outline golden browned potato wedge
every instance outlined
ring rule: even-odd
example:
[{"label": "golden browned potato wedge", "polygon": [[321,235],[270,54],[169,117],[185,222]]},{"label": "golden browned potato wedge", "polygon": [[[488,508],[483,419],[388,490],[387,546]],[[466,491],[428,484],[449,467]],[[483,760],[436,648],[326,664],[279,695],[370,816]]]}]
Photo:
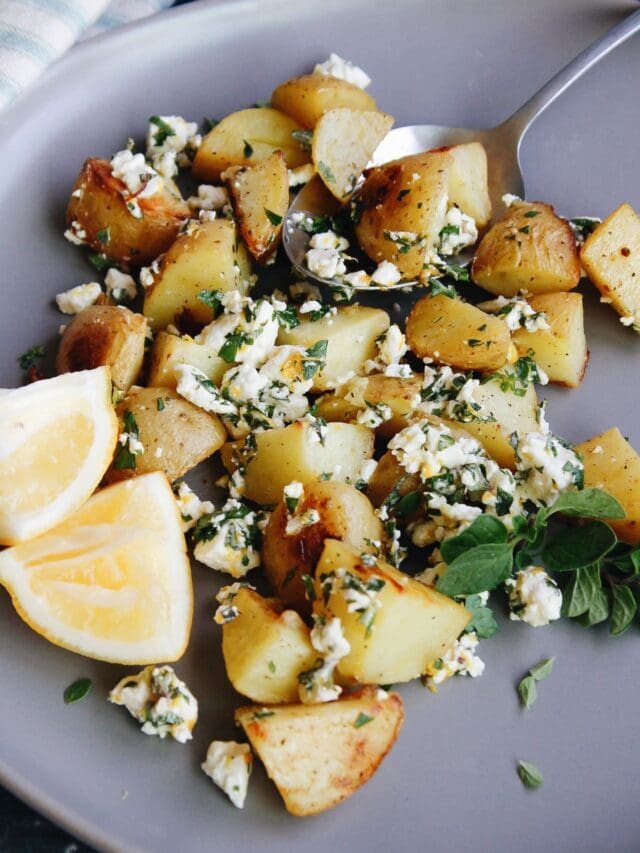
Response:
[{"label": "golden browned potato wedge", "polygon": [[357,211],[355,230],[359,245],[370,258],[377,263],[386,260],[396,265],[406,278],[417,278],[423,270],[425,251],[433,249],[438,241],[440,232],[445,223],[448,199],[449,174],[454,159],[447,150],[408,156],[365,171],[365,182],[354,197]]},{"label": "golden browned potato wedge", "polygon": [[172,483],[219,449],[226,439],[226,432],[219,418],[200,409],[187,401],[168,388],[138,387],[133,386],[116,408],[121,424],[121,434],[129,433],[132,415],[138,431],[138,437],[144,449],[132,457],[123,451],[132,445],[118,443],[112,465],[105,476],[105,481],[109,483],[154,471],[162,471]]},{"label": "golden browned potato wedge", "polygon": [[628,325],[633,325],[637,332],[640,328],[640,217],[629,204],[622,204],[599,225],[586,240],[581,250],[580,257],[586,273],[605,299],[610,301],[614,309]]},{"label": "golden browned potato wedge", "polygon": [[148,377],[148,385],[155,387],[165,387],[175,390],[177,383],[175,372],[175,367],[181,364],[187,364],[197,368],[216,384],[220,382],[224,373],[229,369],[229,364],[219,357],[215,351],[206,346],[197,343],[189,337],[180,337],[161,331],[154,339]]},{"label": "golden browned potato wedge", "polygon": [[289,189],[287,165],[281,151],[277,151],[251,166],[230,168],[225,172],[226,184],[242,238],[254,258],[261,263],[265,263],[273,254],[277,247],[282,228],[282,224],[289,205]]},{"label": "golden browned potato wedge", "polygon": [[204,289],[212,289],[221,291],[238,290],[243,294],[247,293],[251,285],[251,262],[248,252],[239,240],[234,222],[226,219],[217,219],[197,224],[179,237],[158,262],[158,272],[154,274],[154,282],[146,290],[143,311],[154,331],[175,323],[179,326],[204,325],[213,319],[212,309],[198,298],[198,294]]},{"label": "golden browned potato wedge", "polygon": [[[338,662],[337,671],[345,678],[360,683],[399,683],[417,678],[453,644],[471,619],[470,613],[454,600],[419,582],[380,560],[363,562],[358,552],[347,544],[328,539],[316,568],[314,612],[327,618],[340,618],[344,635],[351,647],[350,652]],[[371,606],[360,613],[350,610],[348,600],[344,593],[349,586],[373,592]]]},{"label": "golden browned potato wedge", "polygon": [[513,332],[512,339],[520,355],[531,354],[535,361],[544,371],[552,382],[571,387],[578,387],[582,380],[588,360],[587,344],[584,329],[583,297],[578,293],[559,292],[539,295],[528,299],[534,311],[545,313],[550,329],[530,332],[523,328]]},{"label": "golden browned potato wedge", "polygon": [[299,615],[293,610],[283,610],[282,604],[275,599],[264,598],[251,588],[243,587],[234,598],[234,605],[239,611],[239,616],[222,625],[222,650],[228,677],[235,690],[252,700],[263,704],[294,702],[298,700],[298,675],[313,666],[318,656],[310,641],[310,630]]},{"label": "golden browned potato wedge", "polygon": [[464,370],[492,371],[501,368],[510,359],[511,339],[506,325],[501,319],[487,314],[469,303],[443,295],[424,297],[414,304],[407,320],[406,335],[410,349],[420,358],[428,357]]},{"label": "golden browned potato wedge", "polygon": [[116,262],[136,267],[148,264],[169,247],[176,237],[183,222],[189,218],[190,212],[186,202],[165,187],[152,196],[136,198],[143,218],[135,218],[127,207],[127,201],[131,198],[124,183],[112,175],[110,161],[95,158],[86,160],[74,185],[67,209],[67,225],[77,222],[86,235],[85,241],[95,252],[103,253]]},{"label": "golden browned potato wedge", "polygon": [[355,85],[338,78],[316,74],[310,74],[287,81],[279,86],[272,92],[271,102],[273,107],[287,114],[304,127],[313,129],[321,117],[330,110],[341,108],[376,111],[377,107],[374,99],[362,89]]},{"label": "golden browned potato wedge", "polygon": [[418,474],[408,475],[391,451],[387,451],[382,456],[369,481],[367,492],[368,496],[375,507],[380,507],[395,488],[401,497],[420,488],[421,482]]},{"label": "golden browned potato wedge", "polygon": [[241,726],[283,799],[286,808],[292,815],[303,816],[316,814],[334,806],[351,795],[371,777],[395,742],[403,721],[403,706],[401,697],[395,693],[385,694],[375,688],[365,688],[338,701],[313,705],[293,705],[265,708],[259,705],[239,708],[235,713],[236,722]]},{"label": "golden browned potato wedge", "polygon": [[94,305],[86,308],[74,317],[63,332],[56,360],[56,371],[60,373],[91,369],[107,364],[111,369],[112,382],[121,391],[126,392],[136,380],[142,367],[147,327],[146,318],[126,308],[104,305]]},{"label": "golden browned potato wedge", "polygon": [[315,127],[312,142],[312,158],[316,170],[327,187],[336,198],[343,202],[349,199],[359,177],[371,158],[378,145],[391,128],[394,121],[392,117],[384,113],[367,110],[357,110],[344,107],[330,110],[322,115]]},{"label": "golden browned potato wedge", "polygon": [[620,520],[612,520],[608,522],[622,541],[635,545],[640,543],[640,457],[637,452],[622,435],[618,428],[613,428],[576,446],[576,451],[582,455],[584,464],[584,487],[595,487],[603,489],[618,500],[625,510],[627,518]]},{"label": "golden browned potato wedge", "polygon": [[243,449],[242,443],[229,443],[222,448],[221,455],[226,468],[231,472],[235,470],[239,461],[245,469],[245,493],[248,498],[264,505],[275,505],[281,500],[284,487],[295,479],[305,484],[318,480],[323,474],[341,482],[357,480],[364,462],[372,457],[374,446],[374,434],[368,427],[352,424],[329,424],[322,428],[322,438],[318,429],[307,422],[299,421],[286,427],[269,430],[255,434],[256,450]]},{"label": "golden browned potato wedge", "polygon": [[309,155],[294,137],[293,132],[300,129],[300,125],[282,111],[268,107],[246,109],[230,114],[221,121],[204,137],[193,161],[192,172],[196,180],[219,181],[222,173],[231,166],[247,166],[272,155],[277,149],[281,151],[289,168],[295,168],[309,162]]},{"label": "golden browned potato wedge", "polygon": [[456,205],[475,220],[477,226],[481,227],[487,224],[491,216],[491,204],[488,186],[488,168],[486,152],[481,143],[476,141],[444,148],[454,158],[449,173],[449,202]]},{"label": "golden browned potato wedge", "polygon": [[[515,453],[509,439],[513,432],[523,435],[539,431],[540,425],[538,420],[539,402],[534,385],[530,383],[524,395],[520,396],[510,391],[504,391],[494,380],[481,385],[473,392],[473,397],[495,420],[491,422],[471,421],[463,424],[464,430],[475,438],[482,444],[489,455],[502,467],[515,469],[516,465]],[[452,427],[460,427],[459,423],[451,422]]]},{"label": "golden browned potato wedge", "polygon": [[532,294],[570,290],[577,286],[580,278],[581,267],[574,235],[569,223],[556,215],[552,206],[543,203],[522,201],[512,204],[504,218],[494,224],[481,241],[473,262],[471,274],[474,282],[493,294],[511,297],[524,290]]},{"label": "golden browned potato wedge", "polygon": [[266,576],[280,599],[286,604],[305,614],[310,613],[310,605],[306,597],[302,575],[312,575],[323,548],[325,539],[330,538],[347,542],[359,552],[371,552],[371,541],[381,541],[383,533],[382,524],[376,515],[369,500],[353,486],[334,481],[321,481],[306,485],[301,499],[296,509],[296,515],[315,508],[319,516],[318,523],[297,527],[293,525],[288,534],[287,529],[291,517],[284,502],[280,502],[274,511],[264,532],[262,558]]},{"label": "golden browned potato wedge", "polygon": [[298,326],[291,329],[280,328],[277,343],[301,346],[307,349],[319,341],[327,339],[328,343],[325,365],[313,378],[313,391],[324,391],[335,387],[336,382],[352,372],[356,374],[362,373],[367,360],[375,358],[377,350],[376,339],[388,329],[390,322],[389,315],[383,310],[361,305],[353,305],[337,309],[336,314],[314,321],[303,319]]}]

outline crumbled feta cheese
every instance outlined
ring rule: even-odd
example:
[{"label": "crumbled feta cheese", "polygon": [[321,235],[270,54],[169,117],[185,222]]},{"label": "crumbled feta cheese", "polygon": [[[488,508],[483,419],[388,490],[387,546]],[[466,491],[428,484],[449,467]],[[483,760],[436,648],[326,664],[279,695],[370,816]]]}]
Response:
[{"label": "crumbled feta cheese", "polygon": [[320,513],[314,508],[309,508],[304,511],[294,515],[288,519],[285,529],[285,535],[290,536],[298,536],[305,528],[317,524],[320,520]]},{"label": "crumbled feta cheese", "polygon": [[524,480],[523,487],[532,500],[548,505],[560,494],[576,486],[580,487],[583,479],[584,466],[575,451],[553,435],[540,433],[529,433],[519,438],[515,449],[517,468]]},{"label": "crumbled feta cheese", "polygon": [[355,288],[365,288],[371,285],[371,277],[363,270],[358,270],[353,272],[348,273],[343,276],[345,282]]},{"label": "crumbled feta cheese", "polygon": [[315,300],[309,299],[300,305],[298,309],[300,314],[304,315],[309,313],[322,311],[323,307],[322,303]]},{"label": "crumbled feta cheese", "polygon": [[220,391],[204,373],[191,365],[181,364],[175,366],[174,371],[177,381],[177,392],[190,402],[206,411],[221,415],[233,415],[236,411],[235,405],[223,397]]},{"label": "crumbled feta cheese", "polygon": [[562,593],[555,582],[542,567],[530,567],[517,572],[515,579],[508,579],[505,584],[509,594],[510,618],[515,621],[523,621],[534,627],[545,626],[561,617]]},{"label": "crumbled feta cheese", "polygon": [[481,305],[482,310],[499,315],[503,320],[511,332],[523,328],[530,332],[534,332],[540,330],[545,331],[551,329],[546,316],[543,312],[536,312],[526,300],[518,296],[508,299],[503,296],[498,296],[497,298]]},{"label": "crumbled feta cheese", "polygon": [[447,256],[458,254],[464,248],[472,245],[478,240],[478,231],[474,219],[461,211],[457,206],[453,205],[448,209],[445,219],[445,223],[440,233],[440,241],[437,250],[440,255]]},{"label": "crumbled feta cheese", "polygon": [[[111,172],[114,177],[124,183],[129,195],[138,195],[152,179],[158,177],[156,170],[147,162],[141,153],[135,154],[127,148],[116,153],[111,160]],[[154,193],[161,189],[162,183],[156,181],[153,185]]]},{"label": "crumbled feta cheese", "polygon": [[346,267],[345,262],[340,252],[332,248],[312,248],[307,251],[305,255],[307,267],[310,271],[321,278],[328,279],[333,279],[346,273]]},{"label": "crumbled feta cheese", "polygon": [[334,683],[334,673],[337,663],[350,652],[351,647],[344,635],[341,621],[338,617],[328,620],[322,616],[314,615],[314,626],[311,631],[310,637],[313,648],[321,655],[321,660],[314,668],[300,674],[299,679],[299,694],[301,702],[308,704],[333,701],[339,698],[342,688]]},{"label": "crumbled feta cheese", "polygon": [[310,240],[310,247],[314,249],[333,249],[339,252],[342,252],[349,248],[349,242],[343,237],[330,230],[329,231],[317,233],[312,236]]},{"label": "crumbled feta cheese", "polygon": [[256,589],[246,582],[234,582],[236,583],[221,587],[216,596],[216,600],[219,605],[214,616],[214,620],[217,624],[222,625],[235,619],[240,613],[239,609],[235,603],[235,599],[242,588]]},{"label": "crumbled feta cheese", "polygon": [[458,641],[440,658],[428,668],[426,683],[429,688],[434,690],[445,681],[454,675],[467,676],[474,678],[479,677],[483,673],[485,666],[484,662],[476,655],[475,651],[479,643],[476,632],[470,632],[462,635]]},{"label": "crumbled feta cheese", "polygon": [[628,327],[633,325],[635,321],[633,316],[621,316],[619,319],[620,323],[624,326]]},{"label": "crumbled feta cheese", "polygon": [[135,281],[132,276],[125,274],[114,268],[110,268],[107,272],[105,278],[105,284],[107,293],[115,302],[128,301],[132,301],[137,296],[137,289]]},{"label": "crumbled feta cheese", "polygon": [[357,423],[370,428],[375,429],[393,417],[393,410],[387,404],[381,403],[374,404],[365,400],[366,408],[358,412],[356,419]]},{"label": "crumbled feta cheese", "polygon": [[218,787],[222,789],[236,808],[243,808],[246,797],[252,766],[252,754],[248,744],[242,744],[231,741],[213,741],[209,746],[205,762],[201,766],[202,770],[207,774]]},{"label": "crumbled feta cheese", "polygon": [[296,187],[309,182],[315,176],[315,169],[312,163],[308,163],[293,169],[288,169],[288,183],[290,188]]},{"label": "crumbled feta cheese", "polygon": [[80,224],[77,220],[73,220],[70,224],[68,229],[64,233],[64,238],[74,245],[85,245],[87,236],[85,229]]},{"label": "crumbled feta cheese", "polygon": [[178,487],[176,499],[182,518],[182,526],[183,532],[186,532],[194,527],[199,520],[204,516],[214,512],[214,505],[209,501],[201,501],[198,497],[186,483],[182,482]]},{"label": "crumbled feta cheese", "polygon": [[270,301],[266,299],[253,300],[245,297],[242,311],[236,314],[224,314],[214,320],[202,330],[195,340],[219,353],[223,351],[223,356],[228,362],[246,363],[256,367],[264,363],[269,357],[274,348],[279,329],[279,324],[276,313],[276,306]]},{"label": "crumbled feta cheese", "polygon": [[507,193],[502,196],[502,202],[506,207],[510,207],[514,204],[523,200],[518,195]]},{"label": "crumbled feta cheese", "polygon": [[197,194],[188,198],[187,203],[190,208],[195,211],[218,211],[224,208],[229,202],[229,197],[226,188],[222,186],[205,185],[198,185]]},{"label": "crumbled feta cheese", "polygon": [[160,273],[159,259],[155,259],[149,267],[141,267],[139,274],[139,282],[145,289],[153,285],[155,281],[155,276]]},{"label": "crumbled feta cheese", "polygon": [[314,68],[314,74],[335,77],[357,86],[360,88],[365,89],[371,84],[371,79],[362,68],[332,52],[327,60],[321,63],[317,63]]},{"label": "crumbled feta cheese", "polygon": [[135,433],[131,432],[125,432],[119,434],[118,441],[123,447],[126,446],[129,452],[134,455],[139,455],[144,453],[144,446]]},{"label": "crumbled feta cheese", "polygon": [[260,565],[260,544],[261,524],[264,520],[264,515],[231,497],[221,509],[200,518],[194,538],[195,542],[194,555],[195,559],[211,568],[227,573],[236,578],[244,577],[250,570]]},{"label": "crumbled feta cheese", "polygon": [[390,287],[396,284],[400,281],[402,276],[400,271],[396,265],[386,260],[379,264],[371,276],[371,282],[382,287]]},{"label": "crumbled feta cheese", "polygon": [[142,732],[149,735],[156,735],[163,739],[168,735],[182,744],[192,739],[191,733],[198,716],[198,703],[184,682],[178,679],[171,666],[147,666],[139,675],[124,677],[109,694],[109,702],[123,706],[142,724]]},{"label": "crumbled feta cheese", "polygon": [[89,306],[94,304],[102,294],[102,290],[99,283],[94,282],[90,282],[72,288],[64,292],[57,294],[55,297],[58,309],[65,314],[77,314]]},{"label": "crumbled feta cheese", "polygon": [[189,166],[202,140],[196,123],[186,121],[181,116],[169,115],[167,116],[155,116],[150,119],[146,140],[146,154],[156,170],[166,178],[171,179],[177,174],[179,166]]}]

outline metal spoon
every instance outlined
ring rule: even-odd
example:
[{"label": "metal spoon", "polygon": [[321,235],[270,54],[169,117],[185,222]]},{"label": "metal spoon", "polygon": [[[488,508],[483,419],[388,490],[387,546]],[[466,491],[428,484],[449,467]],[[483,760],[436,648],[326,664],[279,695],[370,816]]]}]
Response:
[{"label": "metal spoon", "polygon": [[[489,129],[452,128],[434,125],[420,125],[398,128],[391,131],[380,144],[374,153],[371,163],[378,165],[404,156],[429,150],[434,148],[477,140],[485,146],[489,167],[489,189],[494,216],[504,211],[503,194],[510,193],[524,198],[524,184],[519,162],[520,149],[523,137],[535,119],[582,75],[615,48],[640,30],[640,9],[610,30],[571,61],[510,117],[499,125]],[[299,192],[289,209],[283,228],[283,246],[297,273],[321,285],[338,287],[342,282],[322,278],[309,271],[305,264],[305,254],[308,248],[309,236],[304,230],[295,226],[292,214],[303,211],[315,217],[325,214],[334,215],[339,209],[339,204],[324,187],[317,176]],[[416,282],[402,282],[392,287],[384,287],[372,284],[361,290],[387,290],[409,287]],[[448,260],[462,265],[470,263],[473,250]]]}]

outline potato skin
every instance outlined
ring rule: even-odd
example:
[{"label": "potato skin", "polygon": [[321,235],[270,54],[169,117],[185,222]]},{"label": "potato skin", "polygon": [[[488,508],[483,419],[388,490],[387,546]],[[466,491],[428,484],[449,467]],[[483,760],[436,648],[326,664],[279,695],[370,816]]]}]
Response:
[{"label": "potato skin", "polygon": [[107,305],[94,305],[88,307],[75,316],[67,326],[62,336],[56,360],[56,369],[58,373],[73,372],[108,365],[111,369],[112,382],[120,390],[126,392],[136,380],[142,367],[147,327],[146,319],[141,315],[133,312],[126,308]]},{"label": "potato skin", "polygon": [[[139,267],[149,264],[169,247],[178,234],[180,227],[190,216],[190,211],[184,200],[164,189],[152,196],[140,198],[138,202],[144,218],[136,219],[127,208],[125,196],[126,187],[123,182],[113,176],[109,161],[97,158],[89,158],[85,162],[74,184],[66,215],[67,225],[76,220],[86,232],[86,243],[96,252],[105,254],[110,258],[126,266]],[[108,240],[104,243],[97,235],[108,232]]]},{"label": "potato skin", "polygon": [[[139,430],[139,438],[145,448],[144,452],[136,456],[136,469],[116,469],[112,465],[105,476],[105,482],[110,483],[158,470],[164,472],[171,483],[182,476],[221,447],[226,437],[226,432],[219,418],[200,409],[167,388],[133,387],[115,409],[121,421],[120,432],[124,431],[123,415],[127,410],[133,414]],[[162,402],[160,410],[158,402],[159,398]]]},{"label": "potato skin", "polygon": [[347,542],[360,552],[371,552],[371,547],[366,541],[381,540],[383,532],[382,524],[375,514],[372,506],[367,497],[350,485],[334,481],[321,481],[304,486],[304,495],[297,509],[301,512],[311,509],[317,510],[321,520],[315,524],[307,526],[295,534],[287,535],[286,529],[289,516],[284,501],[276,507],[264,532],[262,558],[266,576],[281,600],[287,605],[306,615],[310,613],[311,606],[305,595],[305,586],[301,579],[303,574],[312,575],[323,548],[325,539],[330,538]]},{"label": "potato skin", "polygon": [[483,238],[477,250],[472,266],[471,275],[474,282],[493,294],[511,297],[524,289],[532,294],[571,290],[579,283],[581,267],[574,234],[568,222],[556,215],[552,206],[539,202],[520,202],[512,204],[505,217],[493,225]]},{"label": "potato skin", "polygon": [[307,128],[313,128],[322,116],[330,110],[338,108],[350,108],[356,110],[376,111],[377,107],[375,100],[361,88],[338,78],[317,74],[308,74],[282,83],[272,93],[271,104]]}]

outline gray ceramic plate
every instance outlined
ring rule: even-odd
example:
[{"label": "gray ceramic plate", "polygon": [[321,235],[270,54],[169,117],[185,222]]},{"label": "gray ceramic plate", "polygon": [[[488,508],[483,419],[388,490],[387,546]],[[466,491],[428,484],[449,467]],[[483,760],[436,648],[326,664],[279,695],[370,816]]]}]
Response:
[{"label": "gray ceramic plate", "polygon": [[[255,771],[245,812],[235,811],[198,768],[210,739],[233,737],[232,710],[239,700],[225,684],[217,627],[211,622],[213,581],[209,570],[196,567],[197,608],[191,649],[177,668],[199,697],[202,709],[193,744],[184,746],[141,736],[125,712],[105,703],[106,692],[122,674],[121,668],[96,664],[50,646],[20,622],[4,593],[0,593],[0,781],[72,831],[104,849],[170,851],[253,847],[260,850],[408,850],[637,851],[640,835],[637,788],[638,628],[613,641],[606,632],[565,624],[537,630],[512,622],[482,647],[486,675],[473,682],[457,678],[434,697],[416,683],[403,689],[408,719],[397,745],[373,780],[349,801],[324,816],[302,821],[288,816],[261,769]],[[85,155],[109,155],[131,133],[142,134],[149,114],[175,112],[191,118],[222,114],[268,96],[275,83],[306,70],[333,49],[363,65],[374,78],[372,92],[401,125],[424,121],[458,126],[491,125],[506,116],[568,59],[630,11],[631,3],[602,0],[482,0],[400,0],[387,4],[339,0],[301,3],[242,0],[236,3],[191,5],[84,45],[53,69],[42,84],[0,119],[1,292],[0,385],[20,382],[15,356],[36,342],[47,341],[53,350],[61,317],[49,304],[54,293],[87,279],[88,269],[78,252],[62,240],[64,200]],[[640,206],[638,167],[640,47],[637,37],[599,65],[540,119],[525,141],[524,169],[529,197],[553,202],[565,215],[606,214],[623,199]],[[587,328],[592,360],[580,390],[549,393],[551,423],[559,433],[577,441],[615,424],[640,447],[638,388],[640,341],[587,291]],[[552,677],[541,686],[538,704],[528,713],[519,709],[514,685],[530,665],[553,654],[558,659]],[[94,691],[85,703],[64,707],[62,688],[83,674],[94,678]],[[543,789],[524,791],[514,771],[518,758],[534,761],[545,773]]]}]

